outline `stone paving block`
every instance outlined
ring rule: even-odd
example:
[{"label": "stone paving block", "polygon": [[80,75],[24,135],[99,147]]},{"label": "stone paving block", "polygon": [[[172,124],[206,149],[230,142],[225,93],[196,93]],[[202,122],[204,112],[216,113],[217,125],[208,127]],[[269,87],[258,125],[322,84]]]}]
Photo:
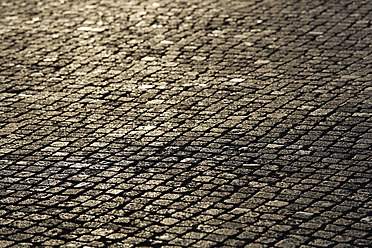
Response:
[{"label": "stone paving block", "polygon": [[93,1],[16,0],[1,2],[0,29],[0,247],[322,247],[371,247],[371,106],[371,58],[370,41],[372,4],[368,1],[273,1],[269,0],[249,1],[197,0]]}]

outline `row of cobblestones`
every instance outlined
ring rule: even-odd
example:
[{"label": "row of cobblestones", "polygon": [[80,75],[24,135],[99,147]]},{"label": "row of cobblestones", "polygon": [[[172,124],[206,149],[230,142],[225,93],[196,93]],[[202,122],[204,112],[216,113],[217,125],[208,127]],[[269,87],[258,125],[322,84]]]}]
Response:
[{"label": "row of cobblestones", "polygon": [[84,0],[16,0],[0,2],[0,117],[0,247],[340,247],[371,247],[371,211],[371,102],[371,28],[372,5],[369,1],[235,0],[158,0],[132,1]]}]

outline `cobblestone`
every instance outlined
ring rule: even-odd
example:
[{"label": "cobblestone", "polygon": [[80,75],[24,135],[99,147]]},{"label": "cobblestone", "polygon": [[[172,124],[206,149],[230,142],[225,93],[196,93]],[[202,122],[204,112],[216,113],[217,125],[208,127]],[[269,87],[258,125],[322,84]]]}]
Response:
[{"label": "cobblestone", "polygon": [[235,0],[163,0],[125,1],[16,0],[0,2],[0,26],[0,247],[313,247],[371,247],[371,145],[372,141],[371,94],[371,28],[372,5],[369,1]]}]

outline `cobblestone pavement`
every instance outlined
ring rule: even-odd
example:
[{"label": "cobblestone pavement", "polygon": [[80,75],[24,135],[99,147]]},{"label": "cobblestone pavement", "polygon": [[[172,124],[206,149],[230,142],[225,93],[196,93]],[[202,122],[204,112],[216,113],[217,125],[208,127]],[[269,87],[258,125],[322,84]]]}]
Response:
[{"label": "cobblestone pavement", "polygon": [[0,185],[1,189],[0,218],[0,247],[304,247],[371,247],[371,174],[371,125],[372,1],[314,0],[155,0],[79,0],[10,0],[0,2],[0,81]]}]

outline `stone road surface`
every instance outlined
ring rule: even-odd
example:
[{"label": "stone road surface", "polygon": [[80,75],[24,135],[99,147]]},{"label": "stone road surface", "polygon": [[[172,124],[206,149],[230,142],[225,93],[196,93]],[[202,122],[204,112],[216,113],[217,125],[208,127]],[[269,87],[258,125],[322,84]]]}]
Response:
[{"label": "stone road surface", "polygon": [[102,0],[6,0],[0,2],[0,193],[0,247],[312,247],[371,247],[372,205],[371,192],[372,94],[372,1],[362,0]]}]

